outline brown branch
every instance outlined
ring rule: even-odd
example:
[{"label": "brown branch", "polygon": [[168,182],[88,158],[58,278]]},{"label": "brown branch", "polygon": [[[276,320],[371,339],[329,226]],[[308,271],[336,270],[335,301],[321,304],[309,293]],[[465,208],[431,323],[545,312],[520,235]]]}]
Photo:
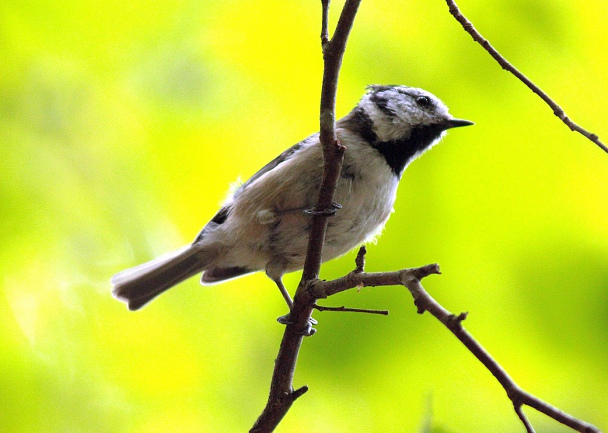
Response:
[{"label": "brown branch", "polygon": [[535,433],[535,431],[527,417],[523,412],[522,407],[521,405],[514,405],[514,409],[520,420],[523,423],[527,433]]},{"label": "brown branch", "polygon": [[347,312],[366,313],[371,314],[388,315],[390,311],[386,310],[363,309],[355,308],[349,308],[344,306],[336,307],[322,306],[315,303],[314,309],[321,312],[325,311],[342,312]]},{"label": "brown branch", "polygon": [[365,256],[367,252],[365,245],[361,246],[357,254],[355,261],[356,267],[354,271],[355,272],[362,272],[364,271],[365,263]]},{"label": "brown branch", "polygon": [[314,330],[310,328],[310,320],[315,300],[305,288],[313,281],[318,278],[322,256],[322,248],[325,238],[328,214],[325,210],[334,209],[333,196],[341,168],[345,148],[339,144],[335,130],[335,103],[339,73],[348,38],[361,0],[347,0],[344,6],[333,36],[329,41],[327,26],[328,19],[329,0],[322,0],[322,19],[321,42],[323,50],[324,68],[320,112],[320,140],[323,148],[324,170],[317,204],[313,213],[307,253],[302,278],[295,295],[290,315],[291,324],[287,324],[276,360],[267,405],[250,432],[271,432],[275,429],[297,398],[307,391],[307,387],[300,388],[301,392],[293,390],[293,378],[298,354],[304,335],[311,335]]},{"label": "brown branch", "polygon": [[354,271],[343,277],[332,281],[324,281],[316,280],[308,286],[311,296],[318,298],[325,298],[334,294],[356,287],[398,285],[403,285],[409,289],[420,314],[427,311],[445,325],[489,371],[495,377],[505,390],[514,407],[515,412],[524,425],[528,433],[535,432],[522,410],[523,405],[531,407],[559,422],[577,431],[587,433],[600,433],[599,429],[562,411],[521,389],[508,374],[474,338],[463,328],[462,323],[467,317],[468,313],[452,314],[431,297],[421,285],[420,280],[429,275],[440,273],[438,264],[431,264],[419,268],[405,269],[399,271],[378,273],[368,273]]},{"label": "brown branch", "polygon": [[562,108],[550,97],[521,72],[516,68],[491,45],[489,41],[478,32],[473,25],[461,12],[454,0],[446,0],[450,12],[454,17],[462,26],[466,32],[488,52],[499,64],[503,69],[513,74],[544,101],[553,111],[556,116],[573,131],[578,132],[594,143],[603,150],[608,153],[608,147],[602,143],[597,135],[586,130],[570,119]]},{"label": "brown branch", "polygon": [[321,43],[323,48],[329,41],[328,22],[330,0],[321,0],[322,4],[322,14],[321,37]]},{"label": "brown branch", "polygon": [[490,371],[503,387],[513,403],[516,412],[528,430],[533,431],[529,423],[521,411],[521,405],[527,405],[543,413],[557,421],[579,432],[592,433],[599,433],[598,429],[565,413],[521,389],[506,372],[490,355],[462,326],[462,322],[467,316],[463,313],[457,316],[451,313],[434,300],[424,289],[420,283],[419,279],[407,278],[404,283],[411,293],[420,312],[428,311],[449,329],[486,368]]}]

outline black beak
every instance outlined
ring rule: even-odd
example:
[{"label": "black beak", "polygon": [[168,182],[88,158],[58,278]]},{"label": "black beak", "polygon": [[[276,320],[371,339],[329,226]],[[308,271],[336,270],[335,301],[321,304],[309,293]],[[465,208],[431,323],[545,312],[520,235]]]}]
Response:
[{"label": "black beak", "polygon": [[474,125],[474,122],[462,119],[453,119],[455,118],[447,120],[445,125],[447,130],[448,129],[458,127],[460,127]]}]

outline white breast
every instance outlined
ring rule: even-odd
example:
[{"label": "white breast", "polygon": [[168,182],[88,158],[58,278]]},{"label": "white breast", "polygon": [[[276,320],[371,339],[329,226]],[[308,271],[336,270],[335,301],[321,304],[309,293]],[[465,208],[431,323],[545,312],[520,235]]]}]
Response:
[{"label": "white breast", "polygon": [[342,209],[333,217],[329,221],[323,258],[328,259],[341,255],[362,244],[371,240],[381,232],[393,209],[398,183],[398,179],[378,151],[356,137],[343,132],[343,140],[349,143],[345,155],[343,167],[343,174],[339,181],[335,194],[335,201],[342,205]]}]

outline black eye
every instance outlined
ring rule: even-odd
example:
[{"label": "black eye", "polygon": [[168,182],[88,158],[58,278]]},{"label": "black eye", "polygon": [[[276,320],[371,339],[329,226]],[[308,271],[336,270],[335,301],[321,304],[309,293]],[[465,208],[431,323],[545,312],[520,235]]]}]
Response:
[{"label": "black eye", "polygon": [[416,103],[421,107],[426,108],[432,105],[432,103],[429,97],[425,96],[418,96],[420,97],[416,97]]}]

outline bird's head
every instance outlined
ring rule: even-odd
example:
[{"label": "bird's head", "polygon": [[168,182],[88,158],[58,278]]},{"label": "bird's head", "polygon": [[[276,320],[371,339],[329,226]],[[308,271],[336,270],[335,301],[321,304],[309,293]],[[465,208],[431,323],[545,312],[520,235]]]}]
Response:
[{"label": "bird's head", "polygon": [[441,139],[447,129],[474,124],[469,121],[455,118],[450,115],[447,106],[434,95],[422,89],[398,85],[372,85],[356,107],[341,121],[340,126],[355,132],[384,156],[394,173],[400,176],[407,165],[415,158]]},{"label": "bird's head", "polygon": [[451,128],[473,124],[473,122],[453,118],[449,113],[447,106],[434,95],[422,89],[397,85],[388,86],[378,85],[368,86],[368,91],[358,105],[363,109],[373,122],[375,132],[380,141],[401,140],[409,137],[413,130],[419,128],[427,128],[435,130],[440,134],[444,131]]}]

